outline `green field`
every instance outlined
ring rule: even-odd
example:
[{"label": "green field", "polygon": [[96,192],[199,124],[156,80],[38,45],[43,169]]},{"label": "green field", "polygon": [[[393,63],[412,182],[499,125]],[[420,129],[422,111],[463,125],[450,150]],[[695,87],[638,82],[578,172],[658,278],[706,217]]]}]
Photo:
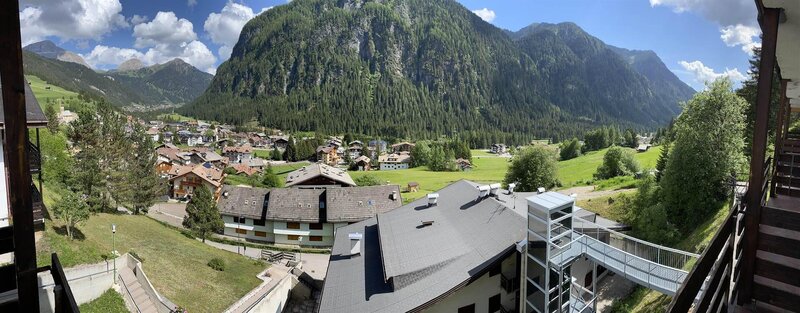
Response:
[{"label": "green field", "polygon": [[[588,182],[593,182],[593,175],[596,171],[608,149],[601,149],[603,150],[593,151],[574,159],[559,162],[558,175],[560,181],[564,187],[568,187],[584,185],[588,185]],[[654,146],[646,152],[640,153],[634,152],[636,160],[638,161],[643,169],[655,168],[656,162],[661,150],[661,146]]]},{"label": "green field", "polygon": [[[48,84],[36,76],[29,75],[25,75],[26,80],[30,83],[31,90],[33,91],[37,99],[41,105],[47,104],[49,99],[60,99],[77,98],[78,94],[74,92],[66,90],[60,87]],[[48,86],[51,89],[47,89]]]},{"label": "green field", "polygon": [[120,294],[112,289],[109,289],[96,299],[84,304],[80,305],[79,310],[84,313],[125,313],[129,312],[125,305],[124,300]]},{"label": "green field", "polygon": [[[483,150],[472,150],[473,160],[473,169],[465,172],[429,172],[426,167],[421,167],[404,170],[361,172],[363,171],[353,171],[349,172],[354,179],[364,175],[374,175],[390,184],[397,184],[404,190],[409,182],[417,182],[420,186],[420,191],[412,193],[404,193],[403,197],[407,201],[418,199],[426,194],[437,190],[457,180],[464,179],[479,182],[501,182],[505,176],[507,170],[510,163],[508,158],[498,157]],[[594,183],[593,175],[600,164],[607,149],[590,152],[580,157],[570,160],[558,162],[558,177],[564,188]],[[643,168],[654,168],[660,151],[660,147],[654,147],[643,153],[636,153],[635,157],[639,161]],[[617,189],[631,187],[634,181],[631,177],[609,181],[599,182],[604,189]]]},{"label": "green field", "polygon": [[166,114],[161,114],[157,116],[158,119],[165,120],[177,121],[181,122],[186,121],[194,121],[195,119],[190,117],[184,116],[177,113],[164,113]]},{"label": "green field", "polygon": [[[155,288],[165,296],[177,304],[186,308],[191,312],[220,312],[251,290],[262,281],[255,276],[266,268],[265,264],[236,254],[209,246],[197,240],[188,237],[145,216],[98,214],[90,218],[79,230],[74,240],[69,240],[58,221],[46,221],[46,229],[43,237],[38,244],[39,266],[50,263],[47,257],[50,252],[57,252],[64,266],[69,267],[81,264],[100,262],[112,252],[111,224],[117,224],[116,241],[116,249],[121,253],[133,251],[143,259],[143,267]],[[222,258],[228,267],[224,272],[215,271],[206,265],[211,258]]]},{"label": "green field", "polygon": [[500,182],[504,178],[509,162],[509,158],[493,157],[482,157],[480,158],[473,158],[473,169],[469,171],[447,172],[434,172],[430,171],[425,167],[420,167],[404,170],[382,171],[371,171],[367,172],[359,171],[353,171],[349,172],[354,179],[364,175],[375,175],[382,181],[401,186],[401,190],[405,190],[408,182],[415,182],[419,183],[419,191],[411,193],[402,193],[404,200],[409,201],[417,199],[422,197],[426,194],[440,189],[453,182],[463,179],[479,182]]}]

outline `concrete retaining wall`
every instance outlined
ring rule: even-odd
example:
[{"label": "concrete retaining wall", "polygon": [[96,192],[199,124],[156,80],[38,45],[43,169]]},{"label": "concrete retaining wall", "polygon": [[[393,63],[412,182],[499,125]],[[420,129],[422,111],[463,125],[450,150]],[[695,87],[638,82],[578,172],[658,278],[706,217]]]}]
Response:
[{"label": "concrete retaining wall", "polygon": [[[74,297],[78,305],[89,302],[97,298],[113,286],[114,280],[114,259],[90,265],[82,265],[63,270],[68,281]],[[54,287],[54,281],[49,271],[38,273],[39,286],[40,312],[52,312],[55,304],[53,289]],[[116,265],[117,269],[123,268],[128,266],[129,258],[127,254],[116,258]]]},{"label": "concrete retaining wall", "polygon": [[287,303],[291,294],[292,288],[298,283],[296,279],[293,275],[286,275],[265,297],[260,300],[247,312],[250,313],[269,313],[282,312],[284,307]]}]

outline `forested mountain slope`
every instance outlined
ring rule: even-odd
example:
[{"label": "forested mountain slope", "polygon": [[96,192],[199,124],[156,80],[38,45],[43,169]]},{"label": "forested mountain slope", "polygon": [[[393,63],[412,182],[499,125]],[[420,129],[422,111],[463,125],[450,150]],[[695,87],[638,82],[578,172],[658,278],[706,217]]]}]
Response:
[{"label": "forested mountain slope", "polygon": [[678,102],[687,99],[690,93],[665,98],[641,71],[614,49],[569,23],[555,25],[535,24],[518,32],[505,31],[485,22],[454,0],[425,0],[369,1],[298,0],[272,9],[250,21],[244,28],[229,60],[221,65],[207,91],[193,103],[180,110],[185,114],[232,123],[243,123],[255,118],[265,125],[292,130],[317,130],[327,132],[353,132],[401,137],[431,137],[454,132],[488,135],[498,138],[516,137],[573,136],[599,124],[615,123],[636,127],[653,127],[667,122],[675,115]]}]

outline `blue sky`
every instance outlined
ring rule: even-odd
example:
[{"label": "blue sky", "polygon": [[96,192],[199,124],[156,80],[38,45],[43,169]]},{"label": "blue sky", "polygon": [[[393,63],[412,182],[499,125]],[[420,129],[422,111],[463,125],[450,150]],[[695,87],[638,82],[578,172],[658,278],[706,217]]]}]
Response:
[{"label": "blue sky", "polygon": [[[516,30],[535,22],[574,22],[591,34],[610,44],[631,49],[654,50],[677,76],[696,89],[703,89],[703,82],[721,76],[728,76],[737,82],[747,75],[749,54],[745,51],[758,43],[758,30],[755,18],[755,8],[752,0],[609,0],[601,1],[579,0],[459,0],[463,5],[494,25],[505,29]],[[143,0],[23,0],[20,14],[24,44],[49,39],[67,49],[80,54],[96,69],[109,69],[134,56],[149,64],[161,63],[179,57],[205,71],[214,73],[217,66],[227,59],[242,27],[247,21],[270,7],[286,4],[287,0],[175,0],[171,1]]]}]

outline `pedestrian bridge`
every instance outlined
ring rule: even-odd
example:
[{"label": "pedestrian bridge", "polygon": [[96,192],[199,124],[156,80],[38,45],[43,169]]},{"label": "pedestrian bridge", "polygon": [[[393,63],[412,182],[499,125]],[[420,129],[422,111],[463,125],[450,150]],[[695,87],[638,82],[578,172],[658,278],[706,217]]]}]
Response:
[{"label": "pedestrian bridge", "polygon": [[558,252],[551,254],[551,264],[560,267],[568,265],[577,258],[583,256],[587,257],[599,265],[638,284],[671,296],[675,294],[687,276],[688,272],[699,257],[699,255],[655,244],[626,235],[599,225],[579,217],[573,217],[575,223],[582,226],[580,231],[576,225],[571,241],[561,245]]}]

